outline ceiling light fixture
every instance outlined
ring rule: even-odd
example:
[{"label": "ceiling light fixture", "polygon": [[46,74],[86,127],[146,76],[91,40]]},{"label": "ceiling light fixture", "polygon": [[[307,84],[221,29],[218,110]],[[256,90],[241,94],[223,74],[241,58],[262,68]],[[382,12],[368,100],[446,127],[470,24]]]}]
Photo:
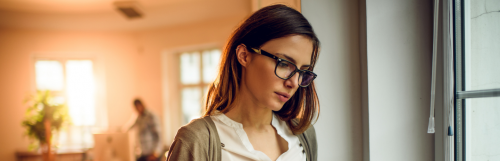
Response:
[{"label": "ceiling light fixture", "polygon": [[134,19],[143,17],[143,13],[138,2],[136,1],[116,1],[113,3],[117,10],[121,12],[123,14],[129,19]]}]

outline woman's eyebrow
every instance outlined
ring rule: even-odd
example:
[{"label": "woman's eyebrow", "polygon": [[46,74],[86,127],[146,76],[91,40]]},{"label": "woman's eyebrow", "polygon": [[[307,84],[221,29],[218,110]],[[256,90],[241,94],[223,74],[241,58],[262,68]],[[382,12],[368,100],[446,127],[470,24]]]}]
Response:
[{"label": "woman's eyebrow", "polygon": [[[285,54],[281,53],[276,53],[276,55],[279,55],[284,57],[288,60],[295,64],[297,64],[295,60],[296,59],[294,59],[291,57]],[[302,66],[298,68],[309,67],[310,67],[310,65],[302,65]]]}]

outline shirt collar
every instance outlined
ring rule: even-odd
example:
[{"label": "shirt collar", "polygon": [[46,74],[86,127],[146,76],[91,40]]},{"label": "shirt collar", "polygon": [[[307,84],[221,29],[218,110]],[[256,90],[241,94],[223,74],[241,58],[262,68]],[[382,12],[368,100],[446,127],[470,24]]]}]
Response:
[{"label": "shirt collar", "polygon": [[[278,118],[273,112],[272,118],[271,125],[276,129],[278,134],[282,136],[286,135],[287,133],[291,133],[291,132],[286,123]],[[243,128],[242,124],[231,119],[224,114],[217,111],[214,116],[215,117],[228,126],[235,128],[243,129]]]}]

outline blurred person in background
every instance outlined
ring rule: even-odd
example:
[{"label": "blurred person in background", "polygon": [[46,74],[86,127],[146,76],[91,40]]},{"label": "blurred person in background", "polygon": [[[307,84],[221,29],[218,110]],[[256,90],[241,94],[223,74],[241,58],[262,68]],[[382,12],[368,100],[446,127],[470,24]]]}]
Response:
[{"label": "blurred person in background", "polygon": [[137,161],[156,161],[159,159],[162,148],[160,137],[160,132],[161,132],[159,120],[157,116],[146,108],[140,99],[135,99],[133,102],[136,111],[138,115],[135,121],[131,127],[127,130],[135,129],[137,132],[137,139],[139,143],[141,154]]}]

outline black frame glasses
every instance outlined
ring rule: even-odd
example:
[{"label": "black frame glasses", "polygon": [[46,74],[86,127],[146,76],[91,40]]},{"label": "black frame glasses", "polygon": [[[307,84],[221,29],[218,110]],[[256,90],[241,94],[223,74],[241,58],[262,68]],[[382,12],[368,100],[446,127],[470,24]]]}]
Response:
[{"label": "black frame glasses", "polygon": [[[318,75],[309,70],[300,70],[294,63],[289,61],[285,59],[280,58],[272,54],[261,49],[251,48],[249,49],[251,49],[256,53],[272,58],[276,60],[275,75],[280,78],[284,80],[288,80],[289,78],[293,77],[295,73],[299,72],[298,83],[299,86],[302,87],[306,87],[310,85],[317,76]],[[278,75],[277,70],[281,62],[285,62],[291,64],[295,67],[295,70],[293,71],[285,78]],[[310,82],[306,84],[303,84],[301,79],[304,79],[304,74],[306,73],[308,74],[306,75],[310,77],[305,79],[308,81],[309,81],[310,78]]]}]

